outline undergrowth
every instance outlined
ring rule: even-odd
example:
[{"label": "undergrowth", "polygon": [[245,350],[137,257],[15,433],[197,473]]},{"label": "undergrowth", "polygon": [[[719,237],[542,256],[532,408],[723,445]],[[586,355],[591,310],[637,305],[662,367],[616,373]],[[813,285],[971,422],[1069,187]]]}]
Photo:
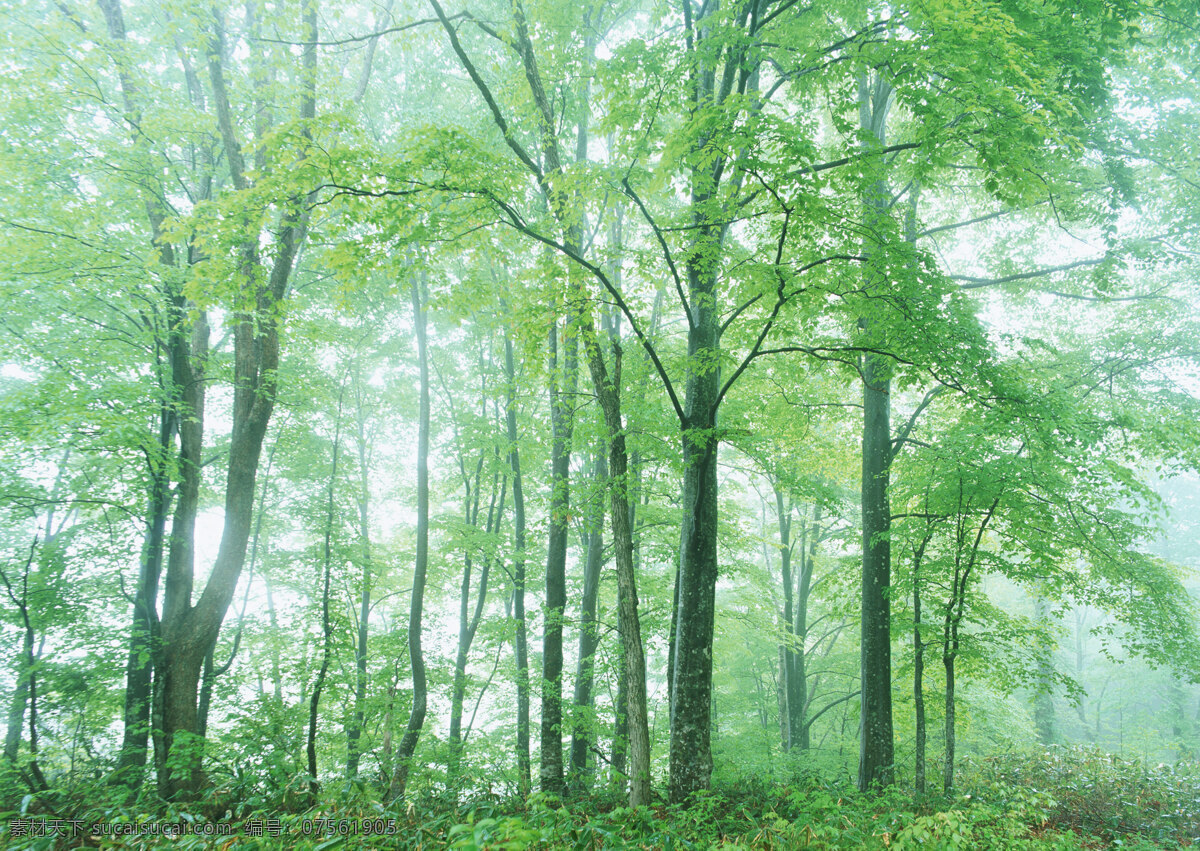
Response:
[{"label": "undergrowth", "polygon": [[604,849],[848,849],[1181,848],[1200,842],[1200,769],[1196,765],[1154,766],[1083,749],[1050,749],[1027,755],[994,757],[963,765],[960,794],[916,799],[900,787],[867,795],[812,774],[785,784],[752,779],[729,781],[681,806],[662,803],[631,810],[606,793],[563,801],[539,794],[522,801],[482,798],[462,803],[436,799],[416,800],[399,809],[384,808],[366,787],[332,784],[314,807],[279,809],[303,797],[287,785],[270,794],[229,798],[230,789],[219,790],[191,809],[154,807],[148,799],[129,802],[115,797],[24,796],[17,810],[0,814],[0,846],[13,849],[104,848],[333,849],[337,848],[460,849],[467,851],[526,849],[597,851]]}]

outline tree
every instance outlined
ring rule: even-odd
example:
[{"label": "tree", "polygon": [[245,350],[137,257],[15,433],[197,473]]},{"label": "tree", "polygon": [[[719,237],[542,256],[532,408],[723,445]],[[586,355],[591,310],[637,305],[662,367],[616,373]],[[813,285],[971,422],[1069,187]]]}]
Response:
[{"label": "tree", "polygon": [[424,611],[424,598],[429,556],[428,538],[429,528],[429,488],[430,372],[426,325],[427,290],[424,266],[412,273],[410,284],[415,333],[417,341],[420,385],[417,455],[417,507],[416,549],[408,629],[408,645],[413,684],[411,709],[405,733],[396,751],[395,764],[388,791],[389,798],[396,800],[404,796],[414,754],[424,723],[427,708],[428,688],[422,641],[422,622]]}]

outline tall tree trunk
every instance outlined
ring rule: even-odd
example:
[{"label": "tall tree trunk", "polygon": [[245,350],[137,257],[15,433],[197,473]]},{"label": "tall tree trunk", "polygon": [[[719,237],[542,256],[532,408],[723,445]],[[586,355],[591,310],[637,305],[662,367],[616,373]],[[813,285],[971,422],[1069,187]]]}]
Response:
[{"label": "tall tree trunk", "polygon": [[262,484],[248,559],[248,577],[230,653],[225,663],[218,668],[215,664],[215,643],[206,656],[202,671],[198,707],[198,721],[197,732],[202,738],[206,736],[207,724],[215,680],[229,671],[237,656],[240,647],[244,617],[254,576],[264,520],[266,516],[266,502],[275,452],[278,446],[278,437],[272,444],[262,478]]},{"label": "tall tree trunk", "polygon": [[[203,311],[189,328],[189,304],[170,275],[164,288],[167,335],[164,345],[167,356],[167,374],[160,382],[162,399],[155,457],[150,460],[151,487],[146,538],[139,572],[127,660],[123,743],[113,780],[133,788],[140,784],[144,773],[148,739],[152,726],[152,715],[161,721],[161,704],[152,680],[159,652],[158,586],[162,571],[165,526],[170,500],[168,470],[174,434],[180,432],[181,493],[190,487],[188,464],[198,463],[198,447],[188,461],[184,459],[184,424],[195,418],[195,428],[202,432],[204,387],[202,362],[207,350],[207,324]],[[159,182],[152,174],[145,133],[135,129],[131,139],[135,162],[144,170],[143,199],[158,264],[170,270],[176,266],[176,253],[163,228],[169,214]],[[127,33],[120,0],[98,0],[109,38],[121,48],[115,55],[122,99],[131,127],[140,127],[141,94],[123,53]],[[191,512],[176,510],[171,534],[190,541],[195,514],[193,504]],[[194,107],[203,110],[203,99],[188,61],[180,53]],[[201,155],[210,172],[200,177],[194,194],[200,198],[207,198],[211,185],[212,158]],[[156,739],[156,752],[161,750],[162,738]]]},{"label": "tall tree trunk", "polygon": [[[792,749],[794,732],[792,722],[795,685],[795,658],[796,653],[794,623],[793,581],[791,563],[792,556],[791,527],[791,503],[785,505],[783,493],[778,483],[774,483],[775,506],[779,539],[781,577],[784,596],[784,604],[781,617],[784,640],[779,647],[781,680],[779,692],[782,750],[786,752]],[[803,542],[800,549],[803,554]]]},{"label": "tall tree trunk", "polygon": [[[466,687],[466,670],[473,636],[470,619],[470,592],[473,579],[473,557],[469,547],[464,554],[459,599],[459,625],[456,654],[452,677],[449,740],[448,777],[452,785],[457,781],[461,756],[462,735],[461,727]],[[460,464],[464,471],[463,477],[465,490],[464,521],[467,526],[477,526],[482,484],[483,456],[479,458],[474,477],[474,489],[460,454]],[[490,512],[494,509],[494,500]]]},{"label": "tall tree trunk", "polygon": [[[155,767],[160,793],[167,798],[183,794],[188,781],[195,781],[197,790],[202,780],[198,773],[191,773],[187,781],[180,779],[178,786],[168,776],[167,758],[174,733],[168,733],[167,701],[168,663],[173,653],[167,642],[176,620],[182,616],[191,598],[194,567],[194,541],[201,483],[206,386],[202,369],[208,350],[209,329],[203,314],[193,327],[190,357],[174,359],[175,381],[187,378],[187,383],[180,384],[181,401],[177,428],[179,440],[178,462],[179,478],[168,549],[163,615],[159,628],[159,642],[153,657],[157,682],[153,696],[155,748]],[[198,732],[198,710],[190,729]],[[205,646],[201,660],[209,650]]]},{"label": "tall tree trunk", "polygon": [[565,569],[568,539],[570,502],[569,485],[571,445],[577,376],[578,338],[575,328],[576,312],[570,309],[563,333],[564,351],[561,367],[559,363],[559,333],[557,323],[550,329],[550,395],[552,440],[551,493],[546,571],[546,603],[544,619],[541,743],[539,779],[542,791],[556,795],[564,793],[562,726],[562,672],[563,662],[562,629],[566,592]]},{"label": "tall tree trunk", "polygon": [[4,754],[6,761],[13,765],[17,765],[24,728],[24,722],[29,699],[29,688],[31,669],[29,660],[33,658],[33,650],[34,638],[31,631],[25,630],[22,634],[22,645],[16,660],[15,670],[16,674],[16,686],[10,703],[7,723]]},{"label": "tall tree trunk", "polygon": [[[256,475],[264,437],[275,405],[279,359],[279,306],[285,297],[297,253],[307,231],[310,195],[288,198],[274,243],[275,259],[267,270],[259,257],[261,233],[246,233],[238,252],[238,286],[243,307],[230,317],[234,342],[234,397],[225,496],[225,517],[219,550],[207,583],[195,605],[191,602],[193,579],[190,556],[185,562],[169,561],[165,586],[162,625],[162,738],[158,756],[160,793],[170,801],[195,797],[206,782],[202,766],[202,740],[198,736],[197,694],[203,661],[216,639],[223,619],[233,597],[245,559],[251,528]],[[221,139],[234,189],[246,192],[251,186],[240,144],[237,139],[224,73],[224,33],[219,15],[215,15],[207,51],[209,76]],[[299,119],[310,123],[315,115],[315,86],[317,63],[317,9],[315,0],[305,0],[302,7],[303,47],[301,54],[302,80]]]},{"label": "tall tree trunk", "polygon": [[[487,597],[492,559],[491,555],[485,555],[481,568],[474,612],[469,612],[470,590],[473,576],[472,559],[469,551],[464,558],[464,566],[460,591],[459,633],[452,687],[449,741],[450,746],[449,775],[452,782],[456,780],[460,768],[463,740],[462,725],[466,688],[466,671],[470,650],[482,618]],[[500,483],[499,504],[496,491],[497,479],[501,478],[498,471],[493,477],[492,488],[484,530],[488,536],[499,528],[503,513],[507,487],[507,476]],[[481,458],[476,473],[476,490],[473,505],[468,491],[467,524],[478,527],[479,500],[483,459]]]},{"label": "tall tree trunk", "polygon": [[[680,556],[675,615],[671,705],[670,799],[680,803],[694,792],[708,788],[712,770],[711,733],[712,651],[715,620],[715,594],[717,578],[718,484],[717,476],[718,442],[716,431],[720,370],[714,366],[719,348],[719,323],[715,296],[716,270],[711,261],[696,260],[688,265],[689,298],[693,316],[687,337],[690,363],[704,362],[708,368],[693,367],[688,375],[682,434],[683,481]],[[714,257],[719,253],[719,228],[705,223],[699,230],[696,255]],[[693,207],[701,209],[712,188],[693,187]]]},{"label": "tall tree trunk", "polygon": [[956,653],[946,649],[943,654],[943,663],[945,670],[945,754],[943,784],[944,793],[950,793],[954,784],[955,751],[956,739],[955,702],[955,665]]},{"label": "tall tree trunk", "polygon": [[505,412],[507,436],[509,444],[508,457],[513,476],[514,524],[513,615],[516,625],[513,642],[517,691],[517,727],[516,746],[518,766],[518,791],[524,798],[531,790],[530,726],[530,695],[528,667],[527,630],[525,609],[526,525],[525,508],[518,442],[516,414],[515,366],[511,339],[506,335],[505,347],[506,407]]},{"label": "tall tree trunk", "polygon": [[[1048,646],[1038,647],[1037,673],[1033,711],[1035,728],[1041,745],[1055,744],[1057,740],[1056,716],[1053,698],[1053,667],[1052,648]],[[1035,599],[1035,617],[1039,624],[1045,623],[1049,615],[1049,608],[1039,594]]]},{"label": "tall tree trunk", "polygon": [[921,597],[920,570],[924,543],[914,556],[913,581],[913,634],[914,668],[913,678],[915,725],[915,792],[922,797],[926,791],[926,740],[927,734],[923,684],[925,644],[921,635]]},{"label": "tall tree trunk", "polygon": [[10,601],[16,606],[21,617],[22,643],[16,666],[16,684],[9,714],[4,753],[5,759],[12,765],[17,766],[24,718],[28,709],[29,725],[29,749],[31,758],[25,779],[33,792],[47,791],[48,786],[38,763],[37,698],[36,664],[41,652],[39,648],[35,655],[36,633],[30,616],[29,599],[29,580],[39,543],[36,536],[30,547],[20,582],[19,596],[9,575],[0,567],[0,580]]},{"label": "tall tree trunk", "polygon": [[135,789],[141,785],[147,760],[153,690],[152,682],[154,645],[158,624],[157,596],[163,563],[166,523],[171,503],[169,460],[174,453],[175,407],[166,397],[166,386],[161,386],[164,400],[160,410],[158,440],[150,462],[150,491],[147,510],[148,519],[133,607],[133,620],[126,663],[126,682],[123,716],[124,731],[121,751],[111,781]]},{"label": "tall tree trunk", "polygon": [[808,613],[813,584],[815,558],[821,535],[822,507],[815,503],[811,520],[805,523],[801,541],[801,562],[796,576],[795,615],[792,627],[796,651],[793,657],[789,680],[789,713],[790,737],[794,747],[806,751],[811,747],[811,726],[816,716],[809,717],[809,708],[812,698],[809,693],[808,674],[808,638],[809,632]]},{"label": "tall tree trunk", "polygon": [[321,610],[322,642],[321,664],[318,670],[310,697],[306,746],[309,792],[314,801],[319,791],[316,743],[320,702],[331,660],[333,629],[330,604],[332,564],[332,545],[335,516],[336,483],[341,442],[342,403],[344,398],[345,386],[344,381],[339,391],[338,407],[335,419],[335,433],[333,443],[329,483],[327,491],[326,522],[324,533]]},{"label": "tall tree trunk", "polygon": [[[624,642],[622,634],[622,644],[618,660],[617,692],[613,707],[614,713],[610,764],[613,771],[613,785],[620,790],[627,791],[628,755],[629,748],[628,701],[626,686],[628,675],[628,668],[624,653]],[[622,604],[622,592],[618,586],[618,612]]]},{"label": "tall tree trunk", "polygon": [[593,487],[595,491],[592,504],[588,511],[586,533],[586,554],[582,597],[580,607],[579,645],[576,677],[573,699],[575,716],[573,725],[570,763],[573,788],[581,792],[590,786],[589,755],[594,725],[590,711],[593,705],[594,657],[599,642],[596,619],[599,594],[600,576],[604,561],[603,553],[604,491],[607,487],[608,474],[607,453],[597,450],[593,463]]},{"label": "tall tree trunk", "polygon": [[360,474],[360,485],[358,497],[358,517],[361,548],[362,570],[359,611],[355,648],[355,679],[354,704],[350,722],[346,727],[347,749],[346,777],[352,779],[358,775],[361,756],[361,739],[365,723],[368,648],[373,576],[373,564],[370,540],[369,507],[369,454],[366,437],[366,427],[361,384],[356,375],[356,404],[357,450]]},{"label": "tall tree trunk", "polygon": [[600,402],[609,437],[609,471],[610,513],[617,570],[619,617],[625,667],[625,689],[630,765],[630,807],[648,804],[650,800],[650,754],[644,653],[641,636],[633,556],[634,550],[628,493],[628,457],[620,404],[621,349],[617,340],[613,339],[613,370],[610,378],[589,320],[584,323],[585,342],[593,384]]},{"label": "tall tree trunk", "polygon": [[12,582],[6,572],[0,567],[0,578],[3,582],[9,600],[16,606],[22,617],[22,645],[15,664],[16,683],[9,710],[4,751],[5,760],[13,765],[17,763],[27,707],[30,699],[30,686],[33,670],[35,635],[29,616],[28,605],[28,580],[40,541],[35,537],[30,547],[21,580],[21,595],[17,595]]},{"label": "tall tree trunk", "polygon": [[[888,494],[891,454],[890,405],[890,365],[881,356],[867,355],[862,358],[863,399],[862,480],[863,565],[861,607],[861,732],[858,786],[861,791],[893,783],[894,750],[891,693],[890,584],[890,511]],[[871,138],[871,145],[885,145],[885,125],[892,88],[877,74],[872,82],[865,74],[859,84],[860,126]],[[862,199],[868,231],[874,230],[887,214],[888,194],[884,180],[876,181]],[[868,266],[868,287],[874,289],[884,285],[880,272]],[[872,332],[868,320],[860,323],[866,333]]]},{"label": "tall tree trunk", "polygon": [[420,378],[417,459],[417,519],[415,563],[408,632],[409,653],[413,682],[413,702],[405,734],[396,750],[394,769],[389,790],[389,798],[396,800],[404,796],[414,754],[424,723],[427,706],[427,681],[422,644],[423,603],[428,562],[429,498],[429,478],[428,467],[430,419],[429,360],[426,336],[426,310],[423,293],[424,269],[414,272],[411,287],[415,331],[417,340]]}]

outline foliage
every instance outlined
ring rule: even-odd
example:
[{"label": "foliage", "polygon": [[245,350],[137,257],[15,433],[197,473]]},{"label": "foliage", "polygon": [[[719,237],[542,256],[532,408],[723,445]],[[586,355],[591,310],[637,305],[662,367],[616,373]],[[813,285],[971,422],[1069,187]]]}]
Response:
[{"label": "foliage", "polygon": [[1118,844],[1138,837],[1169,845],[1173,843],[1188,844],[1200,840],[1200,765],[1195,763],[1151,764],[1082,747],[1054,747],[1022,756],[997,756],[976,761],[969,770],[968,788],[977,789],[980,795],[1016,795],[1032,790],[1043,797],[1045,824],[1059,830],[1073,830]]},{"label": "foliage", "polygon": [[[139,849],[162,847],[271,849],[285,839],[289,847],[310,850],[350,847],[420,849],[560,849],[578,851],[609,849],[869,849],[1168,848],[1190,845],[1200,833],[1196,802],[1200,794],[1200,772],[1195,765],[1151,766],[1089,750],[1054,748],[969,762],[964,768],[963,794],[950,799],[935,797],[917,800],[897,789],[860,795],[849,783],[831,783],[815,773],[798,774],[788,784],[752,779],[724,783],[682,805],[622,806],[618,797],[603,794],[567,801],[536,794],[525,800],[482,797],[457,803],[430,798],[398,811],[381,806],[366,788],[348,783],[330,790],[309,810],[286,806],[278,788],[272,805],[254,807],[234,804],[240,790],[229,788],[200,808],[155,809],[142,802],[127,803],[95,794],[58,803],[87,825],[189,825],[192,832],[170,840],[150,835],[108,836],[87,841],[88,847]],[[58,814],[47,800],[25,799],[17,811],[3,814],[9,826],[0,836],[13,849],[45,849],[84,844],[17,835],[23,817],[34,820]]]}]

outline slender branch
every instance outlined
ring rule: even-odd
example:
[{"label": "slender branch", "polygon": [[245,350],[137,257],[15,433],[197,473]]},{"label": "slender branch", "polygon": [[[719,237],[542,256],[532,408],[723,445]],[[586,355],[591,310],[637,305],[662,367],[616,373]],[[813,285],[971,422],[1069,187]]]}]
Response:
[{"label": "slender branch", "polygon": [[1097,266],[1109,258],[1107,254],[1101,257],[1082,260],[1060,265],[1047,267],[997,278],[984,278],[960,275],[949,275],[950,280],[962,282],[960,289],[975,289],[1000,285],[1016,281],[1027,280],[1085,267]]},{"label": "slender branch", "polygon": [[846,695],[837,699],[824,707],[807,719],[807,725],[811,727],[813,723],[829,710],[839,705],[857,697],[860,695],[860,691],[856,690]]},{"label": "slender branch", "polygon": [[437,0],[429,0],[451,43],[452,48],[488,106],[494,122],[500,130],[506,143],[540,183],[544,183],[544,176],[539,166],[516,139],[491,91],[468,56],[448,18]]},{"label": "slender branch", "polygon": [[[376,40],[386,35],[404,31],[428,24],[439,23],[442,18],[421,19],[406,24],[388,28],[357,36],[350,36],[339,40],[317,41],[315,45],[321,47],[333,47]],[[260,37],[247,39],[253,42],[287,45],[293,46],[306,44],[310,42],[297,42],[289,40]],[[444,19],[453,20],[472,17],[466,12],[461,12]]]},{"label": "slender branch", "polygon": [[664,257],[670,271],[690,329],[694,329],[694,322],[688,301],[683,288],[681,277],[674,262],[672,253],[664,238],[661,230],[630,183],[626,175],[621,181],[627,195],[633,200],[652,229],[662,249]]},{"label": "slender branch", "polygon": [[936,397],[946,390],[946,385],[939,385],[927,392],[919,405],[893,440],[889,453],[889,465],[906,443],[920,415]]},{"label": "slender branch", "polygon": [[918,238],[928,237],[938,233],[969,226],[988,221],[1018,212],[1022,212],[1048,202],[1043,200],[1024,208],[1008,208],[996,211],[970,219],[929,228],[921,231],[917,234]]},{"label": "slender branch", "polygon": [[686,416],[673,384],[653,345],[642,329],[621,293],[603,270],[564,244],[529,227],[511,205],[486,190],[480,190],[477,194],[483,195],[503,211],[508,218],[506,224],[535,240],[554,249],[588,270],[610,295],[630,324],[636,336],[646,352],[664,385],[674,409],[681,423],[686,421]]}]

